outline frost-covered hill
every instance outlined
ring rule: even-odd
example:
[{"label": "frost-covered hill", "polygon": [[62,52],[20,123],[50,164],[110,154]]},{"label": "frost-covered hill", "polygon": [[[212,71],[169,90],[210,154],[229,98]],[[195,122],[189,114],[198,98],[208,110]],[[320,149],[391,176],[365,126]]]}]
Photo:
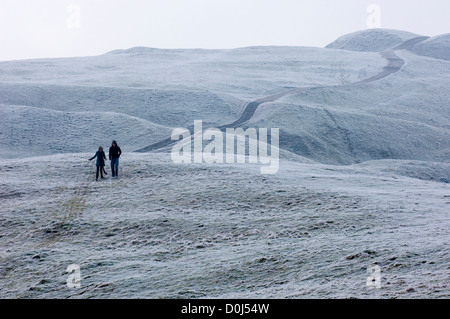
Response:
[{"label": "frost-covered hill", "polygon": [[[282,148],[301,156],[324,163],[347,164],[377,159],[444,160],[449,156],[449,96],[448,89],[450,69],[448,62],[415,54],[444,56],[447,36],[428,39],[407,32],[379,29],[358,32],[341,37],[325,49],[298,47],[255,47],[230,50],[164,50],[148,48],[136,48],[114,51],[95,57],[0,62],[0,80],[1,125],[0,157],[30,156],[77,151],[87,152],[116,138],[129,151],[140,149],[169,137],[172,128],[192,126],[194,120],[203,120],[207,126],[220,126],[237,120],[247,103],[275,94],[282,94],[274,102],[261,104],[247,126],[280,127]],[[357,85],[350,84],[368,79],[381,72],[388,62],[378,52],[393,48],[406,64],[400,71],[378,81]],[[28,108],[33,120],[28,122],[25,116],[14,123],[17,107]],[[310,88],[300,94],[287,94],[295,88]],[[40,116],[35,109],[43,109]],[[132,119],[139,125],[130,125]],[[56,136],[48,140],[44,136]]]},{"label": "frost-covered hill", "polygon": [[324,163],[345,164],[377,159],[396,159],[434,161],[450,161],[450,92],[448,88],[450,84],[450,63],[440,60],[425,58],[406,51],[396,53],[407,62],[402,70],[376,82],[366,84],[321,88],[313,88],[305,92],[287,96],[275,102],[261,105],[249,125],[279,127],[283,132],[281,136],[281,147],[291,151]]},{"label": "frost-covered hill", "polygon": [[99,146],[109,147],[109,140],[116,136],[120,136],[122,141],[125,145],[124,151],[133,150],[152,142],[156,142],[171,135],[171,129],[134,116],[106,111],[102,112],[81,111],[77,112],[59,111],[27,106],[16,106],[0,104],[0,121],[3,127],[2,144],[3,149],[2,156],[11,158],[39,156],[59,153],[82,152],[89,148],[94,154]]},{"label": "frost-covered hill", "polygon": [[409,32],[386,29],[371,29],[367,30],[359,31],[342,36],[326,47],[332,49],[339,49],[355,51],[372,52],[379,52],[397,47],[405,42],[420,36]]},{"label": "frost-covered hill", "polygon": [[[0,163],[1,184],[0,219],[0,297],[5,298],[363,298],[448,298],[449,233],[448,208],[450,201],[449,185],[404,176],[430,167],[428,163],[389,161],[377,161],[346,167],[330,166],[283,161],[278,175],[260,176],[258,165],[209,165],[205,164],[185,165],[174,164],[168,154],[124,154],[119,178],[94,182],[94,165],[85,159],[92,154],[77,153],[25,159],[5,160]],[[371,289],[366,286],[367,268],[375,263],[381,268],[381,289]],[[81,270],[81,288],[67,289],[67,265],[78,264]]]},{"label": "frost-covered hill", "polygon": [[419,55],[446,60],[450,60],[450,34],[445,34],[433,37],[422,36],[408,32],[386,29],[369,29],[348,34],[343,36],[326,46],[326,48],[348,50],[352,51],[373,52],[379,52],[394,49],[404,49],[409,50]]},{"label": "frost-covered hill", "polygon": [[[366,30],[342,37],[326,48],[290,47],[256,47],[227,50],[164,50],[141,47],[114,51],[95,57],[0,62],[0,298],[355,298],[448,298],[449,235],[450,173],[450,62],[447,55],[448,35],[430,38],[396,30]],[[205,127],[280,128],[280,161],[277,175],[260,175],[261,164],[176,164],[170,159],[171,144],[163,143],[175,127],[191,127],[195,120],[202,120]],[[95,179],[95,163],[87,161],[102,144],[106,149],[114,138],[122,148],[119,178]],[[66,267],[72,263],[81,266],[81,289],[68,289]],[[380,266],[381,289],[367,288],[368,266]],[[134,151],[160,144],[153,152],[141,154]]]},{"label": "frost-covered hill", "polygon": [[417,44],[411,48],[411,52],[412,51],[417,54],[445,60],[450,61],[450,34],[442,35],[430,38],[422,42]]},{"label": "frost-covered hill", "polygon": [[[15,152],[22,156],[32,140],[35,148],[30,149],[29,155],[55,154],[77,150],[88,152],[102,139],[102,144],[110,143],[110,139],[115,138],[130,152],[155,142],[162,134],[150,133],[147,137],[133,133],[133,128],[124,129],[123,120],[111,125],[107,119],[103,123],[86,120],[86,111],[100,119],[104,113],[115,114],[115,118],[140,118],[151,126],[165,126],[161,133],[166,133],[168,128],[191,126],[194,120],[203,120],[205,125],[218,126],[232,122],[238,118],[247,102],[265,95],[282,92],[298,86],[337,85],[345,81],[357,81],[377,73],[383,66],[384,60],[374,53],[359,53],[340,51],[331,51],[315,48],[254,47],[232,50],[165,50],[138,48],[111,52],[98,57],[1,62],[0,98],[2,116],[0,120],[1,148],[0,157],[14,157]],[[62,123],[57,125],[52,117],[34,116],[32,125],[26,128],[10,123],[11,114],[17,106],[64,112],[58,115],[68,114],[80,127],[76,134]],[[59,143],[49,143],[32,137],[42,135],[58,136]],[[11,135],[11,126],[16,134]],[[63,141],[73,141],[70,145]],[[108,133],[111,138],[104,138]],[[98,134],[99,127],[103,133]],[[27,125],[22,121],[19,125]]]}]

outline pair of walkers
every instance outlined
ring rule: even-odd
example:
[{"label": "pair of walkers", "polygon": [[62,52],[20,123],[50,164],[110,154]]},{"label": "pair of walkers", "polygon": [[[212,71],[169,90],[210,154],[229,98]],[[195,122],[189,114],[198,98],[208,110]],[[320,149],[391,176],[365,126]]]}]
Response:
[{"label": "pair of walkers", "polygon": [[[118,175],[119,159],[122,152],[116,141],[113,141],[111,146],[109,150],[109,160],[111,161],[111,165],[112,177],[117,177]],[[107,174],[104,168],[106,159],[106,156],[102,146],[100,146],[94,157],[90,158],[90,161],[97,157],[96,168],[97,166],[96,175],[96,180],[98,180],[99,174],[103,180],[103,172],[106,176]]]}]

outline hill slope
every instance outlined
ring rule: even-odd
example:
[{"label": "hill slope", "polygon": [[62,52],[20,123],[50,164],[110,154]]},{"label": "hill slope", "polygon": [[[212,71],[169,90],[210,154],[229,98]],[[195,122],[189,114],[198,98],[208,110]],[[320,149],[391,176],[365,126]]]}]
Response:
[{"label": "hill slope", "polygon": [[[75,139],[78,151],[92,152],[92,146],[99,144],[108,145],[113,136],[130,150],[146,149],[148,145],[170,138],[170,128],[192,126],[194,120],[202,120],[206,126],[224,127],[240,118],[246,106],[255,106],[247,119],[238,124],[247,127],[278,127],[281,132],[281,147],[300,156],[324,163],[335,164],[349,164],[378,159],[392,159],[446,161],[449,157],[449,95],[448,91],[450,68],[446,61],[419,56],[409,51],[442,56],[446,51],[434,49],[446,46],[448,35],[427,39],[408,32],[381,29],[361,31],[344,36],[329,45],[327,49],[295,47],[255,47],[230,50],[163,50],[148,48],[136,48],[114,51],[97,57],[1,62],[0,67],[1,79],[0,96],[4,117],[0,133],[7,138],[1,144],[6,146],[13,141],[13,145],[0,153],[1,157],[12,157],[17,149],[17,156],[58,153],[71,147],[58,145]],[[34,108],[34,120],[22,118],[16,125],[11,125],[8,107],[17,105],[43,109],[41,117]],[[62,127],[57,133],[59,142],[47,142],[40,138],[33,139],[26,127],[28,122],[32,127]],[[78,132],[72,129],[64,129],[64,118],[79,118]],[[396,60],[388,60],[389,55],[378,53],[388,49],[396,50]],[[59,120],[46,111],[58,111]],[[29,147],[34,139],[34,149]],[[144,121],[134,124],[139,119]]]},{"label": "hill slope", "polygon": [[367,30],[359,31],[342,36],[330,44],[326,46],[326,48],[368,52],[379,52],[395,48],[400,45],[409,40],[419,37],[418,35],[411,33],[402,31],[386,29],[371,29]]},{"label": "hill slope", "polygon": [[450,61],[450,34],[442,35],[430,38],[422,42],[417,44],[411,48],[411,51],[417,54],[430,57],[446,60]]}]

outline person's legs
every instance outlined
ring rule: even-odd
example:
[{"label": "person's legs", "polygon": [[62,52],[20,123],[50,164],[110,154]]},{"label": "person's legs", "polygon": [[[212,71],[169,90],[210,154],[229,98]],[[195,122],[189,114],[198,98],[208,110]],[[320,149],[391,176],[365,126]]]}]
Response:
[{"label": "person's legs", "polygon": [[116,178],[118,176],[119,166],[119,158],[118,158],[116,159],[115,160],[115,174]]},{"label": "person's legs", "polygon": [[103,174],[104,166],[100,166],[100,175],[102,179],[104,178]]},{"label": "person's legs", "polygon": [[96,180],[98,180],[99,174],[99,172],[100,166],[97,166],[96,173]]},{"label": "person's legs", "polygon": [[115,166],[114,162],[115,164],[115,159],[111,159],[111,165],[112,177],[116,176],[115,175],[115,169],[114,164]]}]

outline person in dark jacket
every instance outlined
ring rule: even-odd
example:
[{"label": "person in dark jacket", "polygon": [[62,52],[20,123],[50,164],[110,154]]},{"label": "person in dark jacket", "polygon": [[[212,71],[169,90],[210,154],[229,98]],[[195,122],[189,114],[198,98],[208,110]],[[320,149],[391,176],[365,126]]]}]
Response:
[{"label": "person in dark jacket", "polygon": [[103,173],[105,164],[106,156],[103,150],[103,148],[104,147],[100,146],[94,157],[93,157],[89,159],[90,161],[94,159],[95,158],[97,158],[96,167],[97,165],[96,176],[96,181],[98,181],[99,173],[100,172],[101,177],[103,180]]},{"label": "person in dark jacket", "polygon": [[112,177],[117,177],[118,175],[119,159],[122,152],[116,141],[114,140],[112,143],[112,145],[109,150],[109,158],[111,162],[111,165]]}]

